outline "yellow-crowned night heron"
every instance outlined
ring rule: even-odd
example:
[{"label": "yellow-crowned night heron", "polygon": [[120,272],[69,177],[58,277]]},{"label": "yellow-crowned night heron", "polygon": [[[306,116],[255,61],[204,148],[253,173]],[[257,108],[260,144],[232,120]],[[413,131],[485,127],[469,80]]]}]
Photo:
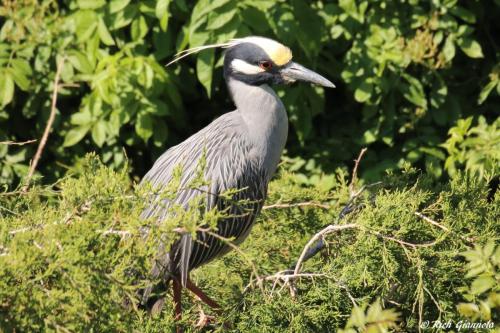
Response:
[{"label": "yellow-crowned night heron", "polygon": [[[247,236],[266,198],[268,184],[276,169],[287,138],[288,120],[284,105],[269,85],[291,83],[299,80],[334,88],[333,83],[314,72],[292,61],[292,54],[289,48],[271,39],[260,37],[246,37],[223,44],[205,46],[189,50],[180,57],[211,47],[225,47],[224,76],[236,109],[218,118],[183,142],[169,149],[160,157],[142,180],[159,189],[171,180],[173,171],[179,164],[183,166],[180,188],[173,203],[162,200],[152,200],[152,204],[143,211],[142,218],[164,219],[171,203],[187,206],[193,197],[200,195],[200,191],[186,187],[194,177],[200,159],[203,155],[206,162],[204,176],[211,184],[206,190],[206,209],[226,209],[231,217],[221,219],[217,225],[217,234],[225,238],[234,239],[236,243],[242,242]],[[152,273],[153,277],[163,279],[163,287],[172,279],[176,306],[176,317],[180,317],[180,294],[181,286],[187,287],[209,305],[217,307],[216,303],[203,294],[189,279],[189,271],[227,252],[231,248],[219,238],[199,230],[195,240],[188,234],[181,235],[170,249],[159,255]],[[250,210],[246,210],[238,205],[217,196],[228,189],[240,189],[234,200],[248,199]],[[152,288],[146,288],[141,299],[144,304],[148,302]]]}]

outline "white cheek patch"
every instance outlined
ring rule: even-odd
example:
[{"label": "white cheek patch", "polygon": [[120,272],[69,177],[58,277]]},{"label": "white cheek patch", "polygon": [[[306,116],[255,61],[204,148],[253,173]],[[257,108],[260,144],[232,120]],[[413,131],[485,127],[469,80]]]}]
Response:
[{"label": "white cheek patch", "polygon": [[258,66],[254,65],[253,65],[244,61],[240,59],[235,59],[231,62],[231,66],[233,70],[243,74],[251,75],[254,74],[258,74],[263,72],[266,71]]}]

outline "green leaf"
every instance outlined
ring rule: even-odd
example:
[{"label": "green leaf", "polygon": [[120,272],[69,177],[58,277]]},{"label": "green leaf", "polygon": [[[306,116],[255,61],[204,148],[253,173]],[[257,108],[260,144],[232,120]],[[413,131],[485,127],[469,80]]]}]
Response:
[{"label": "green leaf", "polygon": [[72,82],[75,74],[73,65],[71,63],[67,62],[62,68],[60,75],[61,80],[64,82]]},{"label": "green leaf", "polygon": [[347,13],[353,17],[357,17],[358,12],[355,0],[339,0],[339,6]]},{"label": "green leaf", "polygon": [[98,33],[101,41],[106,45],[114,45],[115,43],[108,29],[107,28],[105,23],[102,17],[99,17],[98,28]]},{"label": "green leaf", "polygon": [[352,310],[351,315],[346,325],[346,328],[353,327],[362,327],[365,325],[366,321],[365,313],[364,312],[364,308],[358,306],[354,306]]},{"label": "green leaf", "polygon": [[74,145],[81,141],[83,139],[90,129],[90,125],[84,125],[74,128],[70,129],[66,134],[64,140],[63,147],[69,147]]},{"label": "green leaf", "polygon": [[10,73],[16,84],[21,90],[26,91],[29,89],[30,83],[29,79],[25,76],[23,72],[17,68],[13,67],[11,68],[7,68],[6,71]]},{"label": "green leaf", "polygon": [[152,136],[153,132],[153,120],[151,115],[147,113],[139,113],[136,122],[135,126],[135,130],[138,136],[144,140],[145,142]]},{"label": "green leaf", "polygon": [[458,17],[468,23],[474,24],[476,22],[476,18],[474,14],[470,11],[462,7],[456,6],[451,8],[450,7],[450,12],[454,15]]},{"label": "green leaf", "polygon": [[330,33],[333,39],[337,39],[342,35],[345,30],[343,26],[341,25],[335,25],[331,28]]},{"label": "green leaf", "polygon": [[71,50],[67,52],[68,56],[68,60],[76,69],[82,73],[87,74],[92,74],[93,72],[93,67],[87,58],[85,53],[75,50]]},{"label": "green leaf", "polygon": [[157,19],[161,19],[167,11],[170,0],[159,0],[156,2],[155,11],[155,15]]},{"label": "green leaf", "polygon": [[[433,108],[438,109],[435,113],[439,115],[434,119],[439,119],[442,121],[446,120],[446,113],[444,110],[440,110],[441,106],[445,103],[448,92],[448,88],[440,75],[436,73],[437,77],[432,86],[432,89],[430,93],[430,103]],[[445,122],[438,122],[440,125],[444,125]]]},{"label": "green leaf", "polygon": [[213,71],[213,67],[215,55],[215,51],[213,49],[209,49],[198,54],[196,64],[197,76],[199,80],[205,88],[209,97],[211,96],[211,92]]},{"label": "green leaf", "polygon": [[11,66],[25,76],[31,76],[33,72],[29,62],[27,60],[20,58],[15,58],[10,60],[10,62]]},{"label": "green leaf", "polygon": [[192,22],[192,23],[196,23],[199,19],[204,17],[209,13],[218,8],[230,2],[232,0],[210,0],[212,1],[205,0],[201,0],[203,1],[198,1],[194,9],[193,10],[191,18]]},{"label": "green leaf", "polygon": [[466,55],[472,58],[482,58],[484,57],[481,46],[478,42],[470,38],[465,37],[458,40],[458,44],[459,46]]},{"label": "green leaf", "polygon": [[164,146],[168,136],[168,129],[164,121],[164,120],[156,118],[155,123],[155,127],[154,131],[153,140],[154,145],[160,147]]},{"label": "green leaf", "polygon": [[0,81],[0,102],[2,107],[4,107],[12,101],[14,94],[14,82],[12,76],[9,72],[4,71],[2,79]]},{"label": "green leaf", "polygon": [[404,97],[409,101],[417,106],[422,107],[425,111],[427,108],[427,102],[423,86],[420,81],[413,77],[405,73],[401,75],[408,81],[409,85],[403,85],[401,88]]},{"label": "green leaf", "polygon": [[500,81],[496,80],[494,81],[490,81],[481,91],[479,95],[478,101],[478,105],[482,104],[487,98],[491,92],[499,82]]},{"label": "green leaf", "polygon": [[107,1],[103,0],[78,0],[77,3],[80,9],[96,9],[101,7],[105,5]]},{"label": "green leaf", "polygon": [[373,85],[369,83],[365,82],[362,82],[356,90],[354,96],[356,101],[363,103],[365,102],[371,97],[373,89]]},{"label": "green leaf", "polygon": [[83,111],[76,113],[71,116],[70,123],[74,125],[83,125],[90,124],[92,121],[92,117],[88,109],[84,109]]},{"label": "green leaf", "polygon": [[169,0],[160,0],[156,2],[155,13],[156,17],[160,20],[160,27],[162,31],[166,31],[167,30],[169,15],[168,8],[171,1]]},{"label": "green leaf", "polygon": [[266,32],[269,28],[269,24],[264,11],[260,9],[253,7],[246,7],[241,13],[244,22],[248,25],[254,30],[261,33]]},{"label": "green leaf", "polygon": [[471,285],[471,292],[476,295],[482,294],[490,289],[495,285],[495,281],[492,277],[488,276],[480,276],[473,281]]},{"label": "green leaf", "polygon": [[76,34],[79,41],[82,42],[87,40],[93,35],[98,24],[98,19],[96,13],[90,10],[82,10],[77,12],[74,16],[76,24]]},{"label": "green leaf", "polygon": [[14,27],[14,20],[10,19],[6,19],[8,20],[3,21],[2,27],[0,29],[0,41],[3,41],[7,39],[7,36],[11,35]]},{"label": "green leaf", "polygon": [[110,14],[113,14],[120,11],[127,6],[130,2],[130,0],[111,0],[109,4],[109,10]]},{"label": "green leaf", "polygon": [[[203,45],[210,39],[210,35],[208,32],[204,32],[194,31],[189,37],[189,45],[193,47]],[[204,51],[203,51],[199,54],[204,53]]]},{"label": "green leaf", "polygon": [[132,4],[130,5],[125,7],[124,10],[119,11],[111,15],[110,20],[111,23],[110,30],[116,30],[124,27],[129,25],[134,19],[136,16],[138,12],[138,8],[136,4]]},{"label": "green leaf", "polygon": [[424,153],[435,157],[440,160],[445,160],[446,157],[443,151],[438,149],[439,148],[431,147],[420,147],[419,150]]},{"label": "green leaf", "polygon": [[154,111],[155,115],[163,116],[171,114],[170,113],[167,104],[161,100],[156,98],[151,100],[154,104]]},{"label": "green leaf", "polygon": [[496,245],[494,241],[491,240],[486,243],[486,244],[483,248],[483,250],[484,256],[489,258],[490,257],[493,255],[495,249],[495,245]]},{"label": "green leaf", "polygon": [[132,21],[131,30],[131,34],[133,41],[137,41],[143,38],[148,32],[148,28],[145,17],[141,15],[139,17]]},{"label": "green leaf", "polygon": [[91,134],[92,136],[93,141],[98,145],[96,146],[102,147],[106,139],[106,123],[102,120],[100,121],[99,121],[93,126]]},{"label": "green leaf", "polygon": [[237,12],[236,8],[224,13],[216,13],[212,16],[207,25],[206,29],[211,30],[219,29],[232,20],[234,16],[235,16]]},{"label": "green leaf", "polygon": [[369,144],[375,142],[377,139],[377,135],[374,131],[369,129],[370,130],[366,130],[363,135],[363,143],[365,144]]},{"label": "green leaf", "polygon": [[449,35],[446,39],[445,43],[443,47],[443,54],[446,61],[449,62],[454,58],[456,52],[455,45],[455,40],[453,35]]},{"label": "green leaf", "polygon": [[377,320],[382,319],[381,317],[382,311],[382,307],[381,307],[379,299],[377,299],[374,303],[369,306],[366,316],[366,320],[369,322],[374,322]]}]

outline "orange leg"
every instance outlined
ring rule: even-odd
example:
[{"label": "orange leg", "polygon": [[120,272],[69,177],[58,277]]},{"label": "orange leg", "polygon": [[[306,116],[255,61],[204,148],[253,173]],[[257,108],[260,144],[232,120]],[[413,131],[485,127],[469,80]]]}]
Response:
[{"label": "orange leg", "polygon": [[[177,279],[173,278],[173,297],[175,305],[175,320],[177,321],[181,320],[182,313],[181,296],[181,291],[182,287],[180,283]],[[177,326],[176,331],[176,333],[182,333],[182,328],[179,326]]]},{"label": "orange leg", "polygon": [[202,301],[211,307],[217,310],[221,309],[220,305],[210,298],[188,278],[187,280],[186,287],[188,289],[201,299]]}]

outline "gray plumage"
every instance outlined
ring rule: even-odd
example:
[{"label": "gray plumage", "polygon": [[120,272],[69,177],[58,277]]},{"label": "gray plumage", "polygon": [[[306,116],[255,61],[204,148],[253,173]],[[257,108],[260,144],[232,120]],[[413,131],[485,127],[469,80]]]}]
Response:
[{"label": "gray plumage", "polygon": [[[154,216],[159,219],[164,219],[170,205],[174,203],[186,206],[192,198],[204,192],[196,189],[184,189],[194,177],[201,157],[205,155],[205,177],[211,184],[209,189],[204,189],[206,193],[207,208],[229,209],[229,216],[239,216],[224,219],[218,222],[217,233],[224,238],[234,238],[237,245],[246,238],[266,197],[268,183],[275,171],[287,137],[288,123],[285,109],[279,98],[268,85],[252,86],[242,82],[229,80],[228,84],[237,109],[221,116],[206,127],[183,142],[167,150],[155,163],[150,171],[145,176],[142,182],[149,182],[153,188],[160,188],[171,180],[173,171],[178,165],[182,165],[181,189],[173,202],[157,202],[146,208],[140,217],[147,218]],[[167,281],[172,276],[179,276],[184,286],[189,271],[227,252],[229,247],[218,239],[203,232],[198,232],[195,241],[187,233],[174,243],[171,249],[158,257],[153,272],[153,278],[160,277]],[[249,203],[245,208],[220,199],[217,195],[230,189],[240,189],[234,200],[247,199]],[[150,290],[147,290],[143,298],[148,298]]]},{"label": "gray plumage", "polygon": [[[181,53],[178,59],[197,51],[216,46],[227,47],[224,60],[224,76],[237,109],[218,118],[209,125],[180,144],[167,150],[155,163],[143,180],[160,189],[169,183],[177,166],[182,166],[180,190],[171,201],[158,197],[149,198],[150,205],[142,213],[141,218],[155,218],[161,221],[166,217],[172,204],[188,207],[191,199],[203,194],[207,211],[216,208],[228,212],[228,217],[220,219],[217,224],[217,234],[222,237],[234,239],[236,243],[241,243],[247,236],[266,198],[268,184],[276,169],[287,138],[288,121],[285,109],[280,99],[268,84],[283,84],[300,80],[334,88],[333,83],[293,61],[290,49],[275,41],[260,37],[247,37],[222,44],[198,47]],[[168,249],[160,248],[152,273],[153,278],[161,278],[166,284],[173,276],[186,286],[189,271],[227,252],[230,247],[218,238],[199,230],[193,240],[190,234],[184,234]],[[203,155],[205,159],[204,177],[211,184],[201,189],[193,189],[188,186],[197,175],[197,169]],[[220,194],[231,189],[239,190],[232,201],[222,198]],[[147,302],[153,286],[143,292],[142,303]],[[245,198],[245,204],[233,203]]]}]

